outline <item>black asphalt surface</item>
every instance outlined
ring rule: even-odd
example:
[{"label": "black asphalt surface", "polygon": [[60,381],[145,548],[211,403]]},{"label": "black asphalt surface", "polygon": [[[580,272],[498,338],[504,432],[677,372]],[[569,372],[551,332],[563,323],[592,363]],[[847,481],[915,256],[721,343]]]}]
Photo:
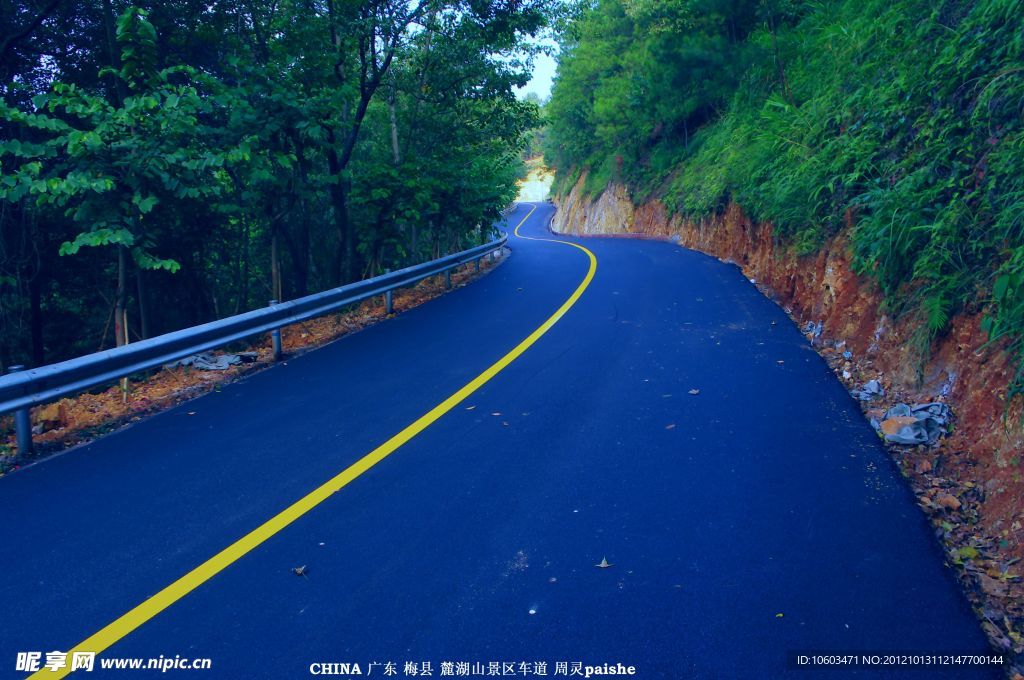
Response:
[{"label": "black asphalt surface", "polygon": [[[669,243],[597,238],[578,241],[598,257],[597,275],[578,303],[538,342],[461,404],[369,471],[107,650],[102,657],[209,657],[212,671],[169,671],[164,677],[303,678],[313,662],[360,663],[363,675],[384,676],[382,663],[430,662],[437,677],[447,662],[545,662],[552,677],[558,661],[634,665],[640,678],[999,677],[993,669],[796,670],[786,660],[796,651],[987,653],[987,644],[921,512],[856,405],[787,317],[734,267]],[[332,477],[462,387],[525,338],[562,304],[589,270],[585,253],[564,244],[510,237],[511,257],[486,277],[432,302],[78,449],[0,478],[0,613],[0,677],[13,677],[17,651],[68,650]],[[543,238],[553,208],[541,203],[520,233]],[[95,672],[84,677],[150,677],[145,671]],[[532,208],[523,204],[509,217],[510,231]]]}]

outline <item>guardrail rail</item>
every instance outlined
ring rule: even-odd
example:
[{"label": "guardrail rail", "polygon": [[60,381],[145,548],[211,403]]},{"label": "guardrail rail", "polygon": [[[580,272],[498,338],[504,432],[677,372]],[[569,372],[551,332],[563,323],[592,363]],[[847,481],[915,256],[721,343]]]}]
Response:
[{"label": "guardrail rail", "polygon": [[283,302],[271,301],[269,306],[204,324],[172,332],[119,347],[31,369],[12,365],[7,375],[0,376],[0,414],[14,412],[19,458],[32,451],[32,436],[29,408],[82,392],[97,385],[114,382],[134,373],[155,368],[188,356],[268,332],[272,333],[275,358],[281,357],[280,328],[328,313],[379,295],[384,295],[388,313],[392,313],[392,291],[443,273],[447,288],[451,289],[451,269],[476,260],[477,271],[483,257],[504,247],[508,237],[507,233],[489,243],[441,258],[297,299]]}]

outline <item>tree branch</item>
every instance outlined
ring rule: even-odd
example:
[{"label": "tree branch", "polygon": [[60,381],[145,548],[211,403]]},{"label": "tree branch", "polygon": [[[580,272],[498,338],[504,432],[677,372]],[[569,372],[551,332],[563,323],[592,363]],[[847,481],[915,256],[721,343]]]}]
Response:
[{"label": "tree branch", "polygon": [[0,45],[0,64],[6,59],[9,51],[19,42],[33,33],[42,23],[60,4],[63,0],[51,0],[37,16],[19,31],[5,37]]}]

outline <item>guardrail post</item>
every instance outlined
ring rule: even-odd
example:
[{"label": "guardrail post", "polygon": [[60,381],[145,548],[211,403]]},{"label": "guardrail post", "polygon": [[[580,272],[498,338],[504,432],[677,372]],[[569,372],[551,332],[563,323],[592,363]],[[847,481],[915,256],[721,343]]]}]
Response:
[{"label": "guardrail post", "polygon": [[[18,410],[14,412],[15,431],[18,450],[18,457],[25,457],[31,455],[33,448],[32,429],[31,424],[30,411],[27,407]],[[8,370],[9,373],[16,373],[25,370],[24,365],[11,365]]]},{"label": "guardrail post", "polygon": [[[385,299],[386,315],[391,315],[394,313],[393,302],[393,293],[391,289],[389,289],[385,292],[384,299]],[[391,274],[391,269],[386,267],[385,272],[387,274]]]},{"label": "guardrail post", "polygon": [[475,261],[475,270],[478,274],[479,273],[481,268],[481,258],[476,258]]},{"label": "guardrail post", "polygon": [[452,287],[451,269],[445,269],[445,288],[449,291]]},{"label": "guardrail post", "polygon": [[[283,357],[281,332],[280,328],[276,328],[271,331],[273,350],[273,357],[274,361],[279,361]],[[268,305],[272,307],[278,304],[278,300],[270,300]]]}]

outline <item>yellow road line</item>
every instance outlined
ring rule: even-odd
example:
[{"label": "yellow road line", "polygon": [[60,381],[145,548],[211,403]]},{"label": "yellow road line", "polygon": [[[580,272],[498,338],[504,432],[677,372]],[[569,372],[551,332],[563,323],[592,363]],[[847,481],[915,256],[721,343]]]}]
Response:
[{"label": "yellow road line", "polygon": [[[541,325],[509,352],[460,389],[388,440],[343,471],[217,554],[77,645],[68,654],[68,667],[73,652],[102,652],[135,630],[298,519],[405,444],[485,384],[521,355],[558,322],[580,298],[593,279],[596,271],[597,261],[593,253],[582,246],[552,239],[532,239],[551,241],[571,245],[585,252],[589,259],[589,269],[583,280],[565,302]],[[33,674],[30,678],[61,678],[70,673],[69,667],[50,672],[45,668]],[[519,229],[537,209],[536,204],[515,228],[514,233],[519,237]]]}]

